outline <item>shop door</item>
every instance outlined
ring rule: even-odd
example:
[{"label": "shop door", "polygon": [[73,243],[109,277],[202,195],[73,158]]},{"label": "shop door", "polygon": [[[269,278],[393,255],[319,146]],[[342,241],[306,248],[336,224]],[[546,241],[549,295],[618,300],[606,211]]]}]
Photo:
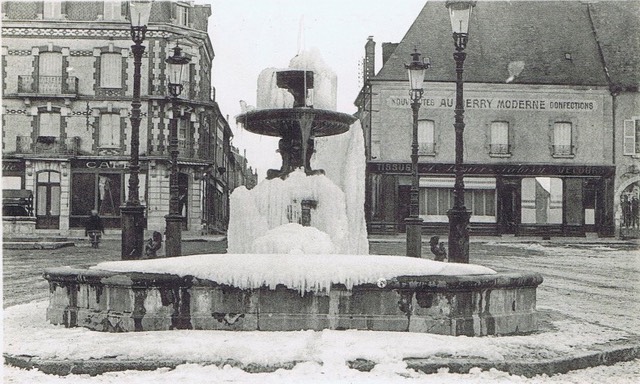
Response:
[{"label": "shop door", "polygon": [[51,171],[44,171],[37,174],[36,197],[36,229],[59,229],[60,209],[60,173]]},{"label": "shop door", "polygon": [[405,218],[408,218],[410,214],[410,196],[411,186],[407,185],[399,185],[398,188],[398,212],[397,221],[400,232],[405,232],[406,230]]},{"label": "shop door", "polygon": [[519,221],[520,205],[519,180],[505,180],[499,192],[500,216],[499,220],[500,222],[501,232],[504,234],[515,234],[516,232]]}]

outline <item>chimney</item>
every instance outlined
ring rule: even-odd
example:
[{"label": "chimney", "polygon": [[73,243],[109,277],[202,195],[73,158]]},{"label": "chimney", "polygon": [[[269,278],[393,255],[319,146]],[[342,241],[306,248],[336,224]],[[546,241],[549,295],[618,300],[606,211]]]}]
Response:
[{"label": "chimney", "polygon": [[363,65],[364,71],[364,80],[366,81],[375,75],[375,41],[373,40],[373,36],[369,36],[365,45],[365,56]]}]

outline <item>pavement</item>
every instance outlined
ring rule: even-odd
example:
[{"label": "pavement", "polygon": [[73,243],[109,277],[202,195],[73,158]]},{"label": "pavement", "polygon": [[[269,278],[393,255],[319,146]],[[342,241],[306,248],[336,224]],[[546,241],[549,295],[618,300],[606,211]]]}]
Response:
[{"label": "pavement", "polygon": [[[591,343],[577,347],[573,345],[570,337],[554,342],[562,353],[553,354],[535,353],[535,344],[522,346],[525,350],[521,356],[513,356],[505,358],[490,358],[475,356],[457,356],[435,355],[422,358],[405,358],[408,367],[427,373],[434,373],[445,366],[452,373],[468,373],[471,368],[476,367],[486,370],[493,368],[516,375],[531,377],[544,374],[549,375],[561,374],[573,370],[640,359],[640,333],[603,326],[598,332],[621,332],[625,336],[604,342],[596,337]],[[112,371],[137,370],[151,370],[163,367],[172,369],[186,362],[181,359],[168,358],[151,361],[125,360],[114,358],[90,359],[46,359],[35,356],[16,353],[10,354],[4,353],[5,364],[23,368],[36,368],[48,374],[66,375],[70,373],[95,375]],[[554,238],[546,240],[533,237],[499,236],[495,237],[472,237],[470,242],[530,243],[567,246],[584,244],[621,246],[631,250],[632,258],[638,266],[640,244],[637,239],[626,239],[589,237],[573,238]],[[580,326],[581,319],[571,319],[550,307],[539,309],[538,313],[540,326],[539,334],[550,333],[561,322],[572,321]],[[273,366],[254,364],[243,366],[240,362],[225,361],[187,361],[191,363],[238,366],[248,372],[272,372],[281,368],[290,369],[300,362],[285,362]],[[401,243],[405,241],[404,235],[371,235],[370,243]],[[368,372],[375,367],[376,363],[365,359],[356,359],[348,362],[350,368]],[[222,235],[192,235],[185,233],[182,241],[220,241],[226,238]],[[486,337],[487,348],[491,348],[498,338]],[[638,303],[628,303],[628,309],[638,308]],[[86,238],[69,238],[68,241],[86,241]],[[106,235],[115,238],[120,238],[118,233]],[[533,351],[525,351],[530,347]]]}]

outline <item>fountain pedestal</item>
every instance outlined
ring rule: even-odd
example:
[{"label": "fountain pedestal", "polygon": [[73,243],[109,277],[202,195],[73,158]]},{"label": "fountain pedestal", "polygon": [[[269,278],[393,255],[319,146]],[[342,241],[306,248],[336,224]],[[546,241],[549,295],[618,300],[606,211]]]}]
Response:
[{"label": "fountain pedestal", "polygon": [[44,275],[49,282],[51,294],[46,318],[53,324],[60,324],[70,327],[82,326],[96,331],[117,332],[183,329],[250,331],[293,331],[298,330],[347,329],[385,331],[396,331],[475,336],[522,334],[537,331],[536,308],[536,288],[543,280],[539,274],[502,273],[489,275],[437,276],[403,276],[378,284],[361,284],[348,289],[343,284],[333,284],[329,292],[307,292],[303,295],[280,284],[274,290],[267,287],[245,289],[187,276],[161,274],[56,268],[47,270]]}]

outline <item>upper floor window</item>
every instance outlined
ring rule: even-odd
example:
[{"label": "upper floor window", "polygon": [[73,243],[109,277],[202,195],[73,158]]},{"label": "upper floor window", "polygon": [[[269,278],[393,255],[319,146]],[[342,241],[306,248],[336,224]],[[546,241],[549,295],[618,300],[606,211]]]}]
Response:
[{"label": "upper floor window", "polygon": [[60,137],[61,118],[61,114],[58,112],[44,112],[39,114],[39,131],[38,136],[56,137]]},{"label": "upper floor window", "polygon": [[430,120],[418,120],[418,155],[431,155],[435,154],[435,142],[434,137],[435,125],[434,121]]},{"label": "upper floor window", "polygon": [[100,58],[100,88],[122,88],[122,55],[119,53],[114,53],[110,52],[108,53],[103,53]]},{"label": "upper floor window", "polygon": [[187,26],[189,25],[189,8],[185,6],[180,5],[176,5],[176,21],[178,25]]},{"label": "upper floor window", "polygon": [[43,19],[62,19],[62,2],[59,0],[48,0],[43,2]]},{"label": "upper floor window", "polygon": [[122,20],[122,5],[121,1],[113,0],[109,0],[104,2],[103,7],[103,20]]},{"label": "upper floor window", "polygon": [[572,123],[568,122],[558,122],[554,124],[553,135],[553,156],[570,156],[574,155],[573,149],[572,132]]},{"label": "upper floor window", "polygon": [[62,93],[62,54],[59,52],[43,52],[38,55],[39,67],[39,77],[37,81],[39,93],[48,94],[58,94]]},{"label": "upper floor window", "polygon": [[626,155],[635,156],[640,155],[640,119],[624,120],[624,131],[623,135],[624,145],[623,154]]},{"label": "upper floor window", "polygon": [[491,123],[490,140],[490,155],[500,156],[509,155],[511,151],[509,139],[509,123],[506,121],[495,121]]},{"label": "upper floor window", "polygon": [[116,113],[105,113],[100,115],[99,142],[99,147],[104,148],[120,148],[120,115]]}]

